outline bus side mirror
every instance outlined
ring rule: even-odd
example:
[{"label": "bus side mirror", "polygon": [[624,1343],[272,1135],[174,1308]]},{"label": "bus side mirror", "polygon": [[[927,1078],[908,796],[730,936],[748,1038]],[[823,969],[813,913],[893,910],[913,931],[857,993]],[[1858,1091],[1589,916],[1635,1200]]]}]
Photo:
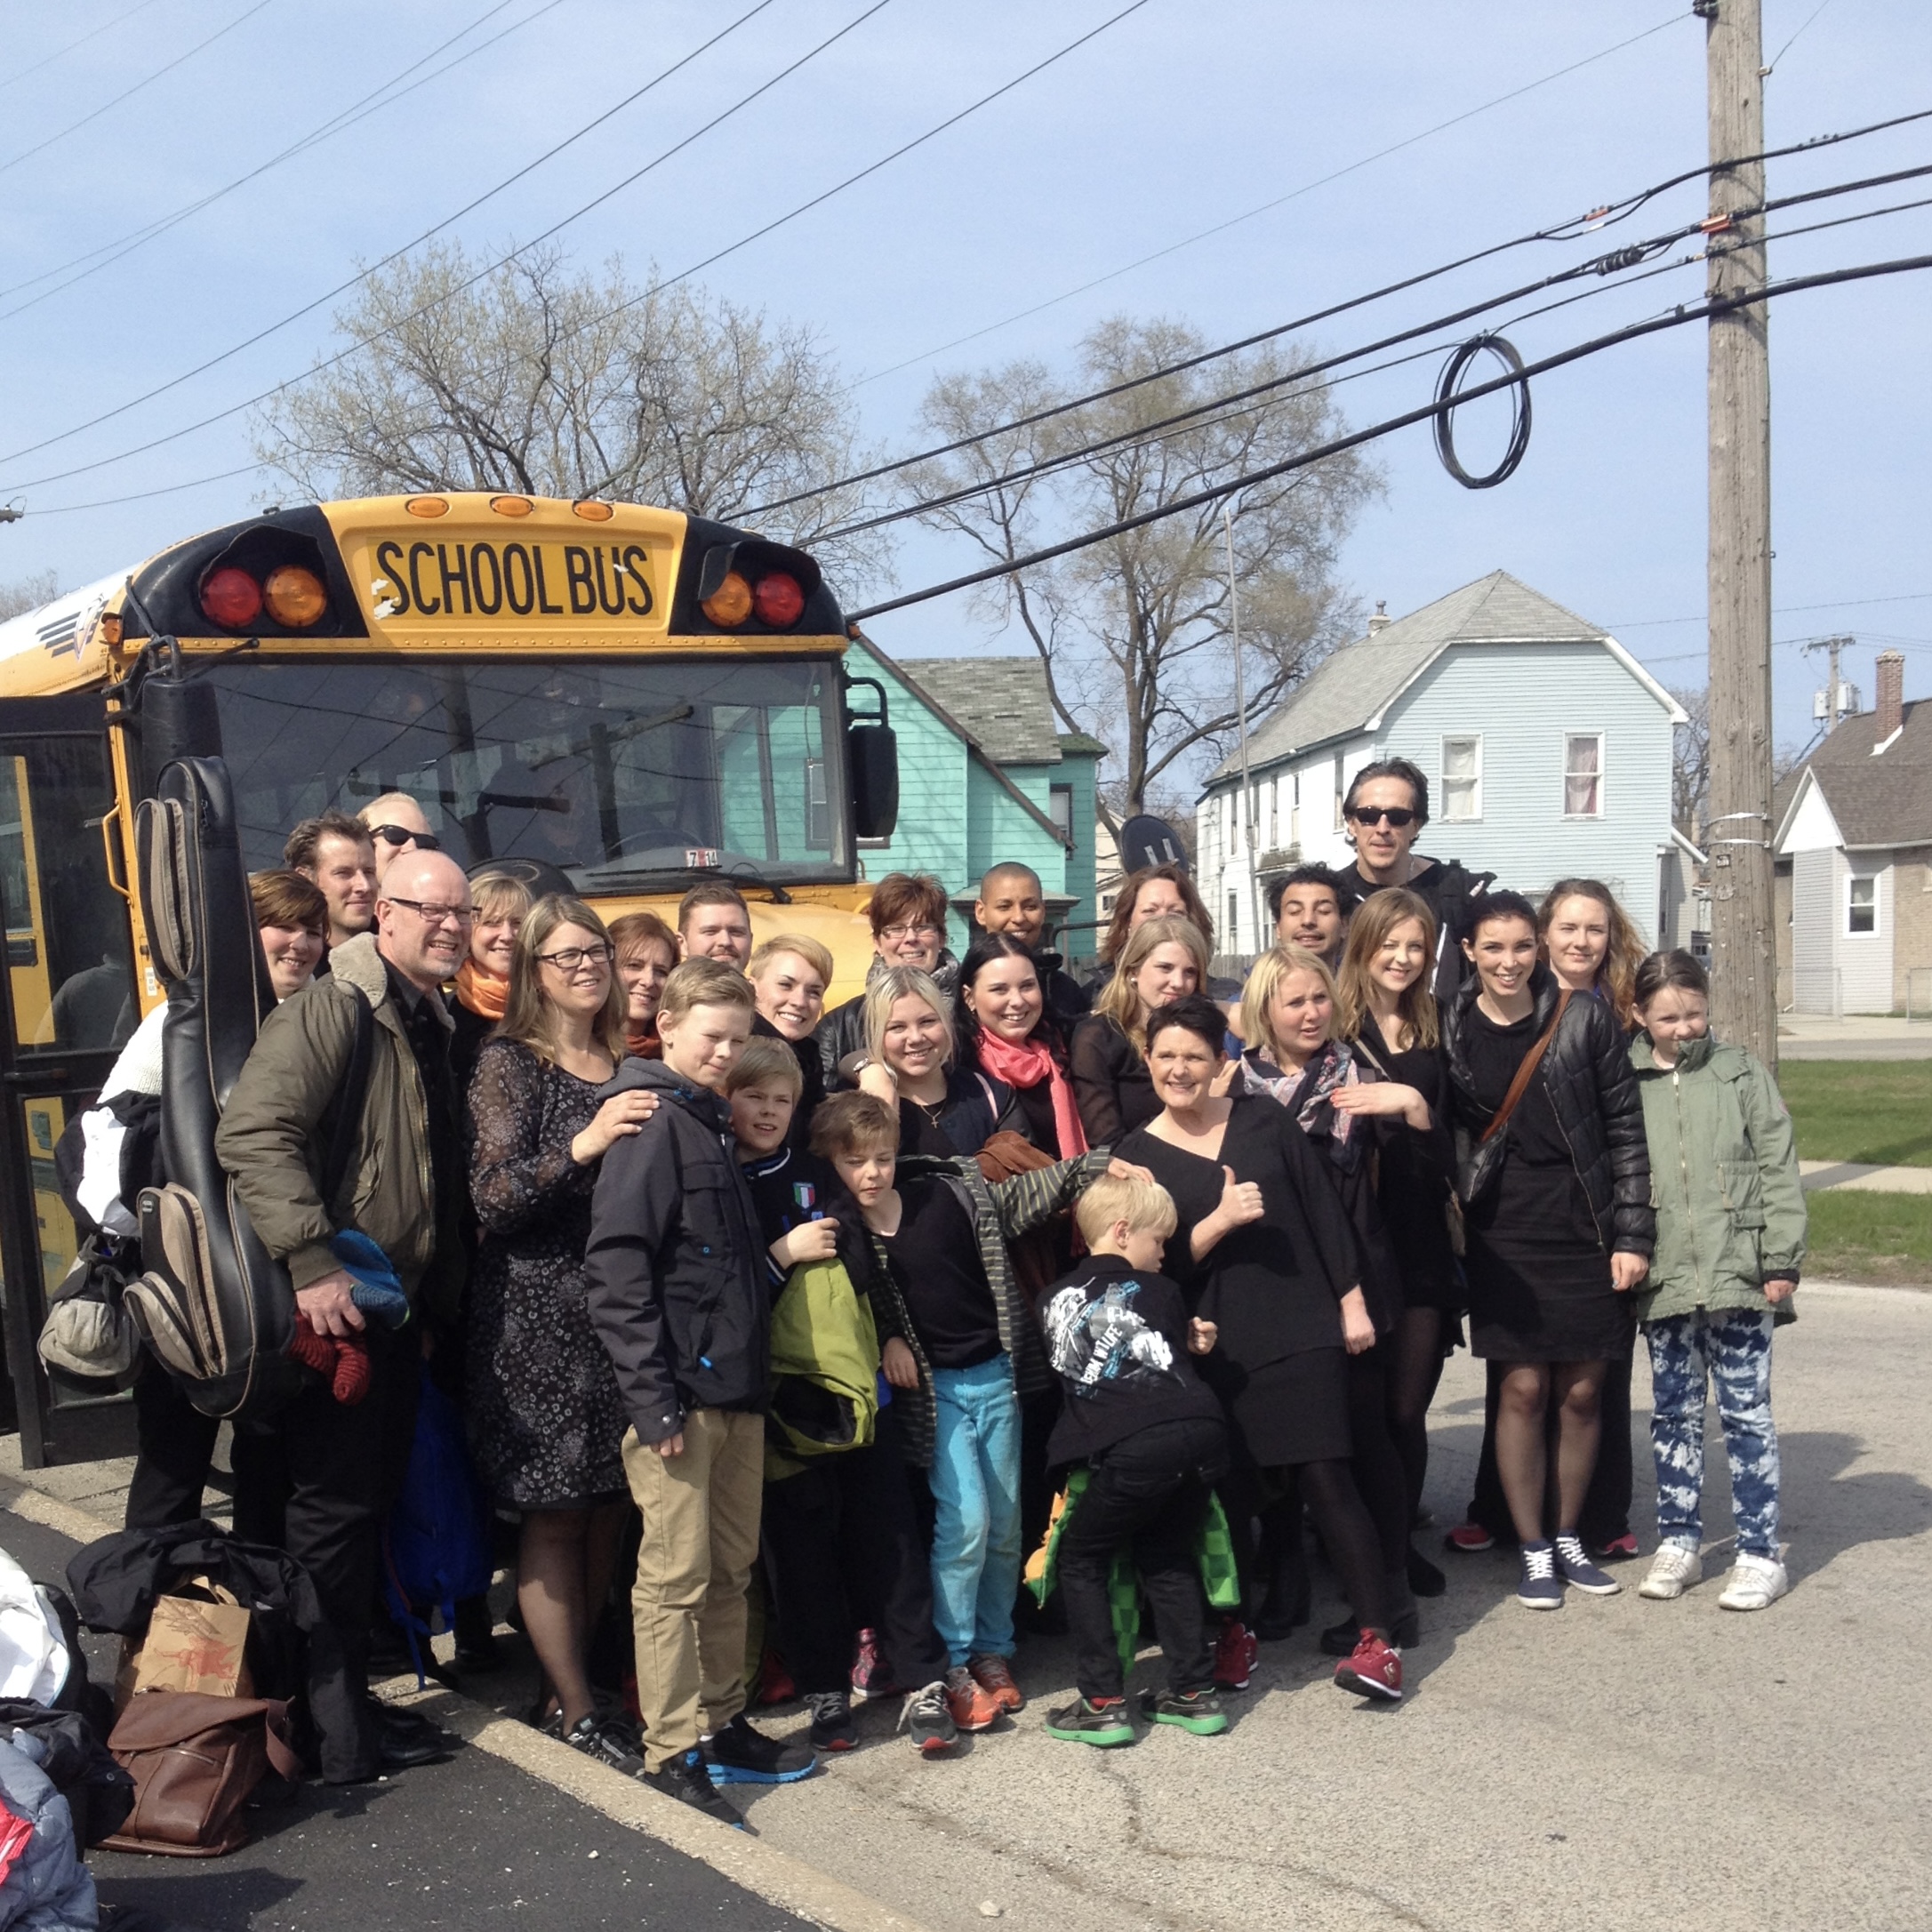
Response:
[{"label": "bus side mirror", "polygon": [[224,753],[215,689],[210,684],[157,676],[147,678],[140,687],[138,707],[142,797],[155,797],[162,770],[179,759],[220,758]]},{"label": "bus side mirror", "polygon": [[894,830],[899,809],[899,772],[895,734],[888,721],[886,695],[881,685],[870,678],[848,679],[848,690],[865,686],[877,695],[878,712],[851,716],[846,735],[848,770],[854,837],[862,839],[888,839]]}]

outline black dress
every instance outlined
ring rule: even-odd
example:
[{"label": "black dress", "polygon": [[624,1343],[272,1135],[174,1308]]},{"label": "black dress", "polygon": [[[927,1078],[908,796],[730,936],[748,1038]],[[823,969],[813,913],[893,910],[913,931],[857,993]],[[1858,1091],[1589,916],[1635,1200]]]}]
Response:
[{"label": "black dress", "polygon": [[[1606,1359],[1631,1351],[1631,1297],[1615,1292],[1606,1252],[1570,1150],[1539,1070],[1503,1130],[1504,1150],[1497,1175],[1466,1212],[1471,1352],[1479,1357],[1505,1361],[1543,1362]],[[1470,1013],[1466,1049],[1476,1096],[1489,1109],[1500,1107],[1519,1067],[1539,1034],[1534,1013],[1506,1027],[1494,1022],[1477,1006]]]},{"label": "black dress", "polygon": [[598,1085],[577,1078],[520,1044],[497,1038],[483,1046],[469,1091],[471,1193],[481,1234],[470,1283],[466,1418],[474,1461],[495,1503],[523,1510],[582,1506],[627,1495],[620,1447],[627,1424],[614,1370],[587,1316],[584,1266],[597,1167],[580,1166],[570,1155],[571,1143],[599,1110]]},{"label": "black dress", "polygon": [[[1150,1168],[1174,1198],[1180,1223],[1167,1243],[1166,1269],[1189,1295],[1191,1312],[1219,1325],[1217,1348],[1201,1363],[1203,1375],[1222,1399],[1238,1459],[1263,1470],[1349,1458],[1352,1453],[1339,1299],[1360,1281],[1357,1247],[1344,1208],[1316,1152],[1284,1109],[1270,1097],[1236,1097],[1219,1152],[1212,1159],[1178,1148],[1142,1127],[1126,1135],[1116,1150],[1118,1158]],[[1198,1263],[1191,1257],[1191,1231],[1218,1206],[1224,1186],[1223,1166],[1262,1189],[1264,1217],[1227,1235]]]},{"label": "black dress", "polygon": [[[1386,1134],[1381,1141],[1377,1192],[1388,1236],[1394,1250],[1407,1306],[1433,1308],[1451,1319],[1463,1313],[1467,1296],[1450,1243],[1447,1216],[1453,1178],[1437,1149],[1407,1132]],[[1415,1046],[1399,1053],[1390,1050],[1373,1015],[1365,1014],[1359,1030],[1359,1052],[1391,1080],[1415,1087],[1428,1103],[1436,1127],[1447,1134],[1449,1085],[1442,1049]]]}]

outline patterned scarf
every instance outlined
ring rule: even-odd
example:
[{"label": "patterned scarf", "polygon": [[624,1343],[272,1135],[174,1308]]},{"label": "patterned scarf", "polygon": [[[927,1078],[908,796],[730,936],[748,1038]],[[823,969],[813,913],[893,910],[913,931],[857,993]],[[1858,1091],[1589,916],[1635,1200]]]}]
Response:
[{"label": "patterned scarf", "polygon": [[1327,1138],[1336,1165],[1351,1166],[1356,1151],[1349,1146],[1355,1118],[1333,1108],[1329,1096],[1344,1086],[1362,1083],[1364,1074],[1348,1043],[1332,1039],[1312,1056],[1299,1074],[1284,1072],[1260,1046],[1247,1049],[1241,1060],[1244,1091],[1266,1094],[1295,1113],[1299,1126],[1312,1138]]}]

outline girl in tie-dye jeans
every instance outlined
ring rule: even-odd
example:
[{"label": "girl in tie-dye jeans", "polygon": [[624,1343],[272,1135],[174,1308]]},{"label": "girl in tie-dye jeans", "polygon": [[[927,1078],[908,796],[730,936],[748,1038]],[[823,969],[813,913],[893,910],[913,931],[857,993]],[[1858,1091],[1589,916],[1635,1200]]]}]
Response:
[{"label": "girl in tie-dye jeans", "polygon": [[1708,1033],[1708,978],[1689,953],[1654,953],[1638,971],[1634,996],[1642,1029],[1630,1048],[1643,1098],[1656,1213],[1656,1249],[1637,1309],[1649,1348],[1654,1391],[1652,1438],[1657,1479],[1659,1547],[1640,1594],[1671,1600],[1702,1578],[1703,1433],[1708,1386],[1714,1386],[1728,1457],[1736,1529],[1736,1562],[1719,1604],[1734,1610],[1764,1609],[1788,1588],[1778,1541],[1779,1447],[1769,1405],[1773,1327],[1795,1318],[1792,1299],[1805,1251],[1806,1214],[1791,1123],[1770,1071],[1746,1049],[1718,1044]]}]

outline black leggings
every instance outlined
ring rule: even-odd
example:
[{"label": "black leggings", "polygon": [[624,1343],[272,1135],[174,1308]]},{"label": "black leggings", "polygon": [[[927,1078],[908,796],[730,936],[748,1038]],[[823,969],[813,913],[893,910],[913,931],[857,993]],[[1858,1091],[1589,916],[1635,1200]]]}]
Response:
[{"label": "black leggings", "polygon": [[1256,1516],[1299,1545],[1301,1511],[1304,1506],[1312,1516],[1330,1564],[1360,1623],[1387,1634],[1389,1626],[1388,1570],[1376,1523],[1364,1502],[1349,1460],[1333,1459],[1295,1465],[1239,1471],[1223,1486],[1236,1527],[1236,1547],[1244,1572],[1244,1599],[1252,1607],[1266,1591],[1269,1578],[1254,1575],[1255,1553],[1247,1526]]},{"label": "black leggings", "polygon": [[1354,1454],[1349,1465],[1359,1495],[1375,1527],[1384,1572],[1406,1575],[1410,1514],[1407,1476],[1389,1430],[1383,1342],[1347,1359],[1349,1415]]},{"label": "black leggings", "polygon": [[1377,1348],[1390,1351],[1384,1368],[1389,1431],[1404,1469],[1410,1523],[1420,1511],[1428,1464],[1427,1416],[1441,1377],[1445,1359],[1442,1348],[1443,1315],[1438,1308],[1417,1306],[1407,1308],[1391,1335]]}]

